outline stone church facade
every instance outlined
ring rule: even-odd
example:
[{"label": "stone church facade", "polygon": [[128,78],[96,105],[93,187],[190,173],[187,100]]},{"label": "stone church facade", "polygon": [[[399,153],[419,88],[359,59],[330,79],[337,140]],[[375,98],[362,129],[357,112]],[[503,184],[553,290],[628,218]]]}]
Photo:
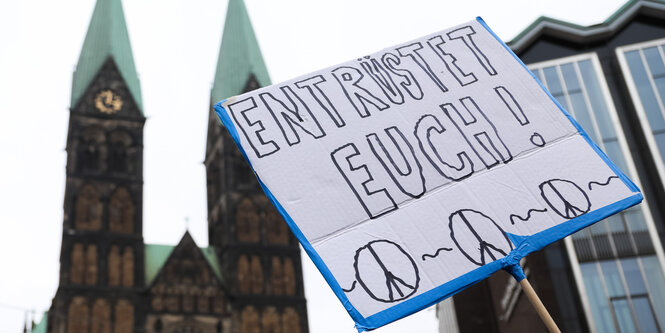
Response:
[{"label": "stone church facade", "polygon": [[134,332],[169,333],[308,333],[308,328],[299,245],[279,214],[264,195],[256,179],[212,110],[213,101],[271,84],[244,3],[240,0],[230,0],[211,98],[205,165],[207,172],[209,247],[201,249],[186,232],[177,246],[145,244],[142,237],[143,155],[143,129],[145,122],[140,88],[120,0],[98,0],[88,30],[73,78],[71,108],[66,148],[67,160],[59,286],[49,311],[36,331],[55,333],[129,333]]}]

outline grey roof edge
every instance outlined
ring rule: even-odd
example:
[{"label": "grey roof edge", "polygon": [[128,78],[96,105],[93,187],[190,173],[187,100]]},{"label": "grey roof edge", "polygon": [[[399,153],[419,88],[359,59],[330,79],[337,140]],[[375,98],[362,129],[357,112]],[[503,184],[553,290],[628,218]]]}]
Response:
[{"label": "grey roof edge", "polygon": [[661,19],[665,19],[665,0],[631,0],[621,7],[606,20],[601,23],[589,26],[583,26],[560,20],[544,16],[540,17],[531,24],[507,44],[515,53],[519,53],[527,48],[540,37],[544,35],[555,37],[562,38],[575,43],[587,43],[605,39],[613,35],[627,24],[632,19],[639,14],[641,14]]}]

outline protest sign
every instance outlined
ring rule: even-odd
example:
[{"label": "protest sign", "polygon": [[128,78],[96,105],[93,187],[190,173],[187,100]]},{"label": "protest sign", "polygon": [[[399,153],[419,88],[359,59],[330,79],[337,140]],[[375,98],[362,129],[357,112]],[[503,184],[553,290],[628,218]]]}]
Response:
[{"label": "protest sign", "polygon": [[499,269],[506,269],[519,280],[525,278],[518,263],[522,257],[595,222],[643,200],[638,188],[610,161],[501,40],[479,19],[276,85],[233,97],[214,105],[221,120],[256,173],[264,189],[360,329],[374,329],[433,304],[485,278]]}]

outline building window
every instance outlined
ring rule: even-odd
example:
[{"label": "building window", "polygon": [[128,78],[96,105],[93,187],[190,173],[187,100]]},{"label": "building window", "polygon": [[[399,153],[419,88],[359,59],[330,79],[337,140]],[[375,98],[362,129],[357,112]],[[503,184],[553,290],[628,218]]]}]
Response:
[{"label": "building window", "polygon": [[135,212],[131,197],[131,196],[125,187],[119,187],[112,196],[109,202],[109,228],[111,232],[126,233],[132,233],[134,228],[134,218]]},{"label": "building window", "polygon": [[68,317],[67,332],[74,333],[88,333],[89,329],[89,308],[86,298],[79,296],[75,296],[77,297],[73,297],[68,309]]},{"label": "building window", "polygon": [[99,194],[94,186],[90,184],[85,184],[80,190],[76,199],[75,210],[75,221],[74,225],[77,230],[100,230],[102,222],[101,224],[102,205]]},{"label": "building window", "polygon": [[602,332],[659,332],[665,320],[665,298],[653,296],[665,293],[665,282],[656,256],[646,256],[644,257],[614,259],[582,263],[581,268],[586,288],[590,301],[597,331]]},{"label": "building window", "polygon": [[[665,323],[665,291],[662,287],[665,283],[661,263],[657,258],[654,244],[658,245],[653,220],[647,205],[643,203],[642,207],[634,207],[600,222],[573,235],[566,240],[572,263],[582,274],[576,274],[578,286],[588,301],[586,305],[588,313],[597,332],[647,332],[658,331]],[[584,54],[535,64],[529,66],[536,76],[566,110],[572,114],[591,138],[610,158],[621,169],[639,184],[635,167],[606,84],[598,58],[595,54]]]},{"label": "building window", "polygon": [[119,299],[115,306],[114,333],[132,333],[134,326],[134,308],[132,304],[128,301],[123,299]]},{"label": "building window", "polygon": [[133,171],[131,165],[129,153],[132,145],[132,138],[127,132],[115,132],[110,135],[110,143],[109,147],[110,152],[109,157],[109,169],[112,173],[123,174],[129,173]]},{"label": "building window", "polygon": [[619,48],[616,51],[619,62],[642,127],[652,155],[657,160],[655,161],[662,180],[665,175],[665,68],[665,38],[651,42],[635,44]]}]

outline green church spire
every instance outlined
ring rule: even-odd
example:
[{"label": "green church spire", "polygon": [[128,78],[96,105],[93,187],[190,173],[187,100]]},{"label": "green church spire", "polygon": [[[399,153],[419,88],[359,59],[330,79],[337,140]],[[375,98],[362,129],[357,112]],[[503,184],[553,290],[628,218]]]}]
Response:
[{"label": "green church spire", "polygon": [[112,58],[126,84],[128,89],[142,113],[142,99],[138,76],[136,72],[122,6],[121,0],[98,0],[94,10],[76,69],[73,76],[71,107],[75,107],[91,82],[108,58]]},{"label": "green church spire", "polygon": [[229,0],[225,24],[211,96],[212,102],[214,103],[226,98],[242,93],[249,78],[253,75],[260,86],[270,85],[270,79],[245,5],[243,0]]}]

